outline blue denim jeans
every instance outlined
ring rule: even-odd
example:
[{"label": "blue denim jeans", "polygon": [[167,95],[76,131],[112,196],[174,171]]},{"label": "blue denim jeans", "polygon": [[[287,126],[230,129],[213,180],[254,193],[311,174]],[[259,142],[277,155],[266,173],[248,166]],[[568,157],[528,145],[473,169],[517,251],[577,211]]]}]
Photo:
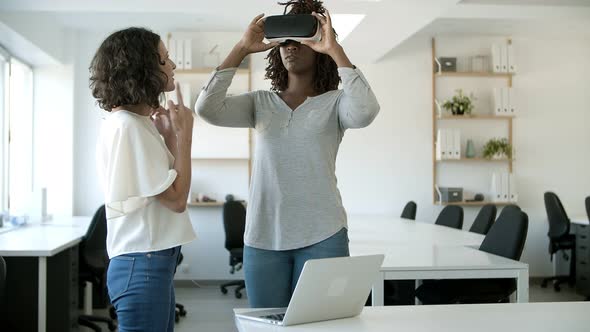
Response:
[{"label": "blue denim jeans", "polygon": [[347,228],[343,228],[327,239],[313,245],[297,249],[281,251],[259,249],[245,246],[243,254],[246,287],[249,304],[251,308],[266,308],[287,307],[304,265],[307,260],[312,259],[349,256]]},{"label": "blue denim jeans", "polygon": [[160,332],[165,331],[170,332],[174,331],[175,297],[173,279],[180,250],[180,246],[168,249],[151,252],[126,254],[114,257],[110,261],[107,274],[107,286],[110,299],[117,312],[119,332],[140,331],[145,332],[149,331]]}]

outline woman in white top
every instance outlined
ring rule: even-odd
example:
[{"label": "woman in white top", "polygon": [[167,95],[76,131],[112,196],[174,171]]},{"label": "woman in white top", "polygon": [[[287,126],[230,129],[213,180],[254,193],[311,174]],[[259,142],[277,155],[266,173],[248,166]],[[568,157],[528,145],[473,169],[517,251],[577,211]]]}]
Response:
[{"label": "woman in white top", "polygon": [[110,259],[107,275],[108,293],[117,313],[120,331],[173,331],[175,303],[173,277],[181,245],[193,240],[195,236],[186,208],[186,204],[191,180],[191,167],[190,154],[192,141],[193,113],[183,105],[180,90],[176,87],[179,105],[168,102],[169,110],[159,107],[159,97],[164,92],[174,90],[174,63],[169,59],[167,50],[157,34],[142,28],[129,28],[114,33],[105,39],[95,54],[90,67],[90,88],[100,107],[108,112],[102,126],[97,148],[97,160],[100,177],[104,188],[107,219],[107,249]]}]

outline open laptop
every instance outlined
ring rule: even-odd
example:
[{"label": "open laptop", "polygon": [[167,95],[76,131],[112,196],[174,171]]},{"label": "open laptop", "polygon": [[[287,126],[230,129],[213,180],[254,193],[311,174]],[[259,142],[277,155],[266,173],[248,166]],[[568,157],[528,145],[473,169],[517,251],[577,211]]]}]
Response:
[{"label": "open laptop", "polygon": [[263,310],[257,310],[236,315],[237,317],[284,326],[356,316],[361,313],[385,255],[369,255],[363,256],[332,258],[308,260],[305,264],[289,304],[287,308]]}]

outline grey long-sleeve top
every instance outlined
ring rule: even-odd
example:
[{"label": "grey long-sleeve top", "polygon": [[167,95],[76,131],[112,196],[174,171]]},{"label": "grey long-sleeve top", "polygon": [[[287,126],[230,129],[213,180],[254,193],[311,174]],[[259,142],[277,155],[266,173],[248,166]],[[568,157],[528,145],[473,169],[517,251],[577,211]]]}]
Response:
[{"label": "grey long-sleeve top", "polygon": [[198,97],[196,108],[199,115],[208,122],[216,126],[254,128],[256,141],[253,159],[253,171],[248,201],[246,227],[244,241],[246,245],[256,248],[270,250],[287,250],[300,248],[315,244],[331,236],[347,225],[346,213],[343,207],[335,173],[335,164],[339,145],[346,129],[364,127],[370,124],[379,112],[379,104],[369,85],[360,70],[351,68],[338,68],[344,89],[331,91],[314,97],[309,97],[294,111],[275,92],[259,90],[236,96],[226,96],[227,92],[236,71],[235,67],[214,72]]}]

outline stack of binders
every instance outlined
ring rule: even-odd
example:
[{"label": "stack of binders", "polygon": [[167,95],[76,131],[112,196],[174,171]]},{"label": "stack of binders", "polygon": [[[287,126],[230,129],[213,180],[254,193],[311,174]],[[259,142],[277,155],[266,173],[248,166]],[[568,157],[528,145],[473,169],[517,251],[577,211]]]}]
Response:
[{"label": "stack of binders", "polygon": [[455,129],[439,129],[437,133],[436,154],[436,159],[438,160],[461,159],[461,134],[459,130]]},{"label": "stack of binders", "polygon": [[490,197],[493,202],[510,202],[517,203],[518,198],[517,190],[514,175],[510,173],[506,172],[502,172],[498,173],[494,172],[492,176]]},{"label": "stack of binders", "polygon": [[191,39],[169,39],[167,47],[169,54],[170,59],[176,64],[176,69],[187,70],[192,68],[192,43]]},{"label": "stack of binders", "polygon": [[493,72],[498,73],[516,73],[517,66],[516,65],[516,60],[514,52],[513,44],[494,44],[491,51],[492,55],[492,68]]},{"label": "stack of binders", "polygon": [[517,107],[517,101],[515,92],[513,88],[494,88],[493,92],[494,110],[494,115],[499,116],[516,116]]}]

